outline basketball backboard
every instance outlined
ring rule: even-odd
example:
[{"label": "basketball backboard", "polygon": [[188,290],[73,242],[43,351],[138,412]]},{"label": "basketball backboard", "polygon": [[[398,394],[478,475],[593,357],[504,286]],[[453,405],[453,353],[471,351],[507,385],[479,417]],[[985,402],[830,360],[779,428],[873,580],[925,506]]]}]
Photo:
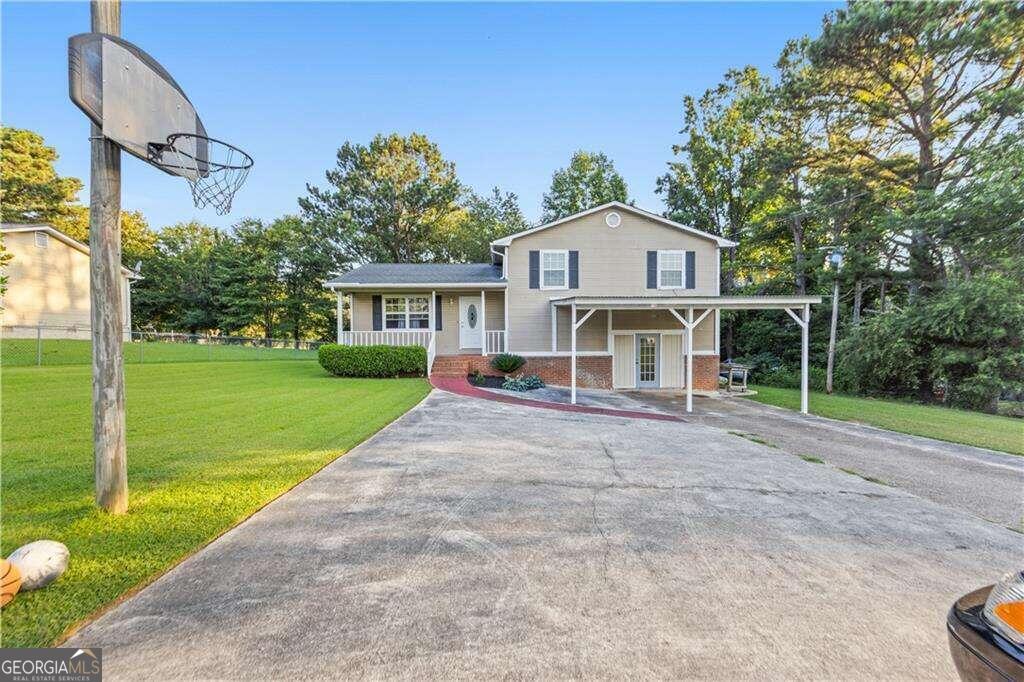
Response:
[{"label": "basketball backboard", "polygon": [[[136,46],[118,37],[101,33],[84,33],[69,38],[69,92],[72,100],[102,131],[102,135],[133,155],[173,175],[179,175],[193,182],[203,172],[208,155],[205,129],[191,102],[168,72],[154,59]],[[189,135],[177,144],[191,145],[187,152],[198,161],[198,173],[195,165],[185,166],[164,158],[164,147],[170,135]]]}]

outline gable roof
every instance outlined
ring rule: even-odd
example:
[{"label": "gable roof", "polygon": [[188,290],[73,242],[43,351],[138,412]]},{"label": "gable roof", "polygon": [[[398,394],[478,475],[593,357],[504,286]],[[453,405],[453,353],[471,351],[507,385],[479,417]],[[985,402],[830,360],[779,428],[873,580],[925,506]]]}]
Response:
[{"label": "gable roof", "polygon": [[446,264],[373,263],[363,265],[329,280],[324,284],[329,288],[370,288],[385,285],[394,286],[433,285],[449,286],[454,285],[465,285],[504,286],[505,281],[501,276],[501,268],[488,263],[456,264]]},{"label": "gable roof", "polygon": [[[34,232],[43,232],[70,247],[88,256],[90,253],[89,246],[70,237],[49,225],[45,224],[2,223],[0,227],[0,234]],[[140,274],[121,264],[121,271],[124,276],[134,279],[141,279]]]},{"label": "gable roof", "polygon": [[681,224],[661,216],[618,201],[613,201],[530,229],[519,232],[491,242],[491,246],[508,246],[515,239],[558,226],[567,222],[605,210],[612,209],[629,212],[695,236],[716,242],[719,248],[737,247],[737,243],[698,229]]}]

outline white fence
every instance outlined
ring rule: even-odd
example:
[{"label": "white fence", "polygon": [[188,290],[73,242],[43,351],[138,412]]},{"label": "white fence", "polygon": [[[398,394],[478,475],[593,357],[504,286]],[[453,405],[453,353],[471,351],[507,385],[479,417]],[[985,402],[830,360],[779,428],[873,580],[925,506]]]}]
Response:
[{"label": "white fence", "polygon": [[[226,336],[172,332],[126,331],[123,348],[123,359],[126,364],[252,360],[316,360],[315,350],[323,342],[290,339]],[[0,327],[0,365],[9,366],[87,365],[91,363],[91,329],[86,326],[5,326]]]}]

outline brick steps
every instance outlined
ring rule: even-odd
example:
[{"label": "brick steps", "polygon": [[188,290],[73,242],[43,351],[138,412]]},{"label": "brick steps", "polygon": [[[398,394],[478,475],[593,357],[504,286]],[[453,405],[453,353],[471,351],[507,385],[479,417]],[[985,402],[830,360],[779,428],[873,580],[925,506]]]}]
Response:
[{"label": "brick steps", "polygon": [[468,364],[469,360],[465,357],[455,356],[440,356],[435,358],[431,373],[432,376],[447,377],[460,377],[464,378],[468,373]]}]

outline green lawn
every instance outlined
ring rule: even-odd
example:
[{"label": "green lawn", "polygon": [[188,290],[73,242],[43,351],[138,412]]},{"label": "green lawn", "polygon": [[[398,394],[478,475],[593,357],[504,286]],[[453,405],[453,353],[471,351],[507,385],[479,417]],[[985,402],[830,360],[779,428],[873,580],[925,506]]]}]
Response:
[{"label": "green lawn", "polygon": [[[144,364],[174,362],[197,362],[208,361],[316,359],[316,351],[287,348],[264,348],[252,346],[234,345],[176,343],[149,341],[124,343],[124,358],[126,364]],[[41,358],[36,339],[3,339],[0,343],[0,365],[8,367],[37,365],[40,359],[43,366],[85,365],[91,364],[91,342],[87,340],[43,339]]]},{"label": "green lawn", "polygon": [[[866,424],[894,431],[1024,455],[1024,420],[975,412],[896,401],[810,392],[809,407],[811,413],[830,418]],[[761,386],[752,386],[758,393],[750,399],[763,403],[799,411],[800,390]]]},{"label": "green lawn", "polygon": [[329,378],[315,362],[138,364],[126,367],[130,513],[115,518],[96,511],[93,501],[89,367],[4,368],[2,375],[2,555],[27,542],[45,538],[64,542],[72,553],[69,569],[57,582],[42,590],[20,594],[1,612],[0,643],[3,647],[49,646],[68,628],[131,589],[144,584],[408,410],[426,395],[430,386],[422,379],[365,380]]}]

